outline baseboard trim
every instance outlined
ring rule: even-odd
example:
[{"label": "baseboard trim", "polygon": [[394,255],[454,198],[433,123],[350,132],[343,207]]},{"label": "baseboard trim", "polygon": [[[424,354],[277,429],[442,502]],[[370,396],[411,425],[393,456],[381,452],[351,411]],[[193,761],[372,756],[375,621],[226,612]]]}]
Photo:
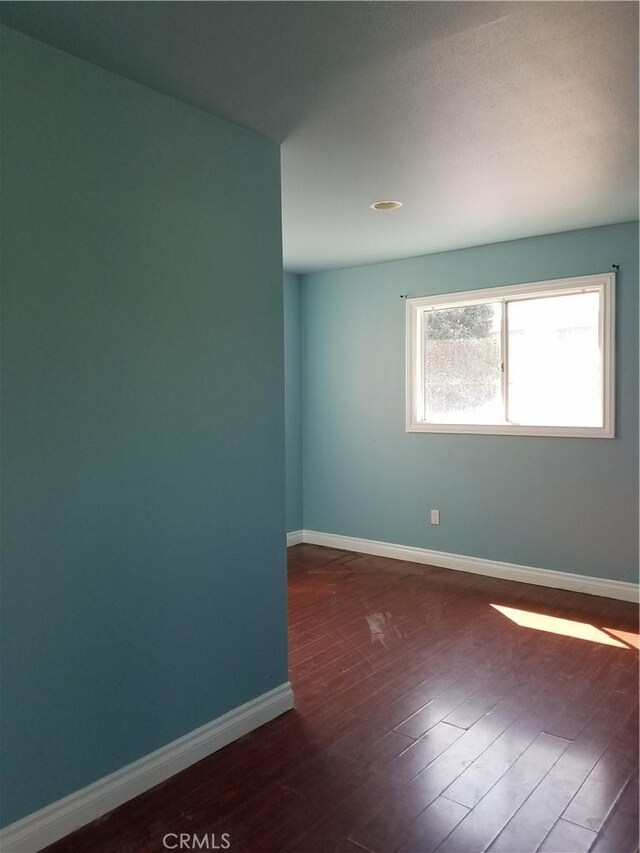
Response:
[{"label": "baseboard trim", "polygon": [[568,590],[633,602],[637,602],[639,597],[639,585],[633,583],[580,575],[548,569],[539,568],[403,545],[345,536],[310,530],[302,530],[303,542],[369,554],[387,557],[526,583]]},{"label": "baseboard trim", "polygon": [[303,536],[304,530],[298,530],[291,532],[287,533],[287,547],[290,547],[294,545],[300,544],[304,541]]},{"label": "baseboard trim", "polygon": [[246,703],[119,770],[60,800],[8,826],[0,832],[0,849],[5,853],[35,853],[84,825],[96,819],[285,712],[293,708],[293,693],[288,682]]}]

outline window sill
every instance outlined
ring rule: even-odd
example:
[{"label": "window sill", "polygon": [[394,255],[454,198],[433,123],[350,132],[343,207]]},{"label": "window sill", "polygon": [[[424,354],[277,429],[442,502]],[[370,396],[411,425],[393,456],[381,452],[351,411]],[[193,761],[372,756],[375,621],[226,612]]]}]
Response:
[{"label": "window sill", "polygon": [[576,427],[544,426],[506,425],[439,424],[423,423],[415,423],[406,425],[406,432],[420,433],[499,435],[547,437],[588,438],[615,438],[614,428],[600,427]]}]

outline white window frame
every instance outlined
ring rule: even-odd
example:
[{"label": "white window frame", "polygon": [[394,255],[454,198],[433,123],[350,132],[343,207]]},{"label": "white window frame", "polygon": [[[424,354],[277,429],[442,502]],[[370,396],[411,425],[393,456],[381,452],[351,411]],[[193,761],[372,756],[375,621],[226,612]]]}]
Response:
[{"label": "white window frame", "polygon": [[[406,299],[406,431],[410,432],[572,437],[615,438],[615,272],[576,277]],[[554,295],[568,295],[595,291],[600,297],[600,327],[599,331],[602,371],[602,427],[546,426],[502,423],[496,424],[454,424],[426,422],[418,418],[418,412],[424,411],[422,396],[424,391],[422,343],[423,339],[423,319],[426,308],[446,308],[500,301],[509,302]],[[503,397],[507,373],[505,345],[507,332],[503,318],[502,339],[504,365],[503,378]]]}]

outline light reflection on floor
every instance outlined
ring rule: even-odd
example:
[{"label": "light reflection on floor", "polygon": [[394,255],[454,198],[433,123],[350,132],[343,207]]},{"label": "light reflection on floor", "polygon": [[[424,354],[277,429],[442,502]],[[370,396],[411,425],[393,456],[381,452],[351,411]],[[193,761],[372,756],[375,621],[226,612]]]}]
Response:
[{"label": "light reflection on floor", "polygon": [[370,632],[372,644],[378,643],[382,644],[385,648],[389,648],[402,639],[406,638],[406,633],[401,632],[398,626],[394,624],[392,615],[388,612],[379,612],[366,615],[366,619]]},{"label": "light reflection on floor", "polygon": [[588,623],[556,617],[534,612],[495,604],[491,604],[492,607],[520,626],[542,631],[563,635],[627,649],[631,646],[636,648],[640,646],[638,634],[608,628],[600,629]]}]

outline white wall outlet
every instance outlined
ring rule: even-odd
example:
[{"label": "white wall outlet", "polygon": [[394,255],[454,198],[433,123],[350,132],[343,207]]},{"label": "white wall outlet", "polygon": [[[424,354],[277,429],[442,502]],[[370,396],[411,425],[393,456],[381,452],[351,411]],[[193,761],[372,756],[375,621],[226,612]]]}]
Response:
[{"label": "white wall outlet", "polygon": [[436,509],[432,509],[430,512],[430,518],[431,524],[436,525],[440,525],[440,511]]}]

